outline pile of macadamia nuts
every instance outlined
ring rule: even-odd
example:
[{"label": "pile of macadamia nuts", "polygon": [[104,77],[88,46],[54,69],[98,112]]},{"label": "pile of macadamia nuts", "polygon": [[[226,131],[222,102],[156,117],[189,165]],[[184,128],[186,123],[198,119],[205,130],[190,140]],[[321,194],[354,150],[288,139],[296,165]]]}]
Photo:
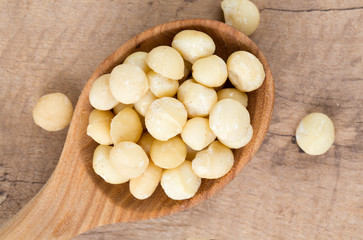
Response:
[{"label": "pile of macadamia nuts", "polygon": [[[94,81],[89,94],[90,103],[95,109],[90,113],[87,134],[100,144],[94,151],[93,168],[107,183],[120,184],[129,181],[130,192],[136,199],[145,199],[152,195],[160,182],[167,196],[175,200],[189,199],[195,195],[201,184],[201,178],[212,179],[220,178],[229,172],[234,163],[233,149],[241,148],[251,140],[253,132],[247,107],[248,99],[246,92],[254,91],[261,86],[265,78],[264,68],[259,60],[251,53],[244,51],[238,51],[231,54],[226,62],[214,53],[216,48],[213,39],[203,32],[192,30],[185,30],[176,34],[170,46],[157,46],[149,52],[136,52],[127,57],[123,64],[116,66],[111,72],[100,77]],[[235,88],[222,88],[228,79]]]}]

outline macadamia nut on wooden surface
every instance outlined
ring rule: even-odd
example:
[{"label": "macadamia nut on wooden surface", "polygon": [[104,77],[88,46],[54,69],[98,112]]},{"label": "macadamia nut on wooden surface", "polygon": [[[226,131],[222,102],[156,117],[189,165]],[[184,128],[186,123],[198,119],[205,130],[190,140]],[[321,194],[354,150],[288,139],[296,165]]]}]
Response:
[{"label": "macadamia nut on wooden surface", "polygon": [[114,116],[114,114],[110,111],[103,111],[96,109],[94,109],[90,114],[89,119],[89,123],[87,127],[87,135],[91,137],[98,143],[104,145],[109,145],[113,144],[113,141],[110,134],[111,122]]},{"label": "macadamia nut on wooden surface", "polygon": [[328,151],[334,142],[335,136],[334,126],[332,121],[327,115],[320,113],[311,113],[303,118],[299,124],[296,131],[296,137],[297,143],[302,150],[306,153],[312,155],[319,155],[323,154]]},{"label": "macadamia nut on wooden surface", "polygon": [[186,123],[181,134],[181,136],[184,142],[190,147],[195,150],[201,150],[207,146],[216,139],[216,137],[212,130],[210,129],[209,124],[209,120],[206,118],[197,117],[195,118],[189,119]]},{"label": "macadamia nut on wooden surface", "polygon": [[145,60],[146,60],[147,55],[148,53],[140,51],[136,52],[135,52],[130,55],[124,60],[124,65],[125,63],[137,65],[138,66],[146,73],[149,71],[150,71],[150,69]]},{"label": "macadamia nut on wooden surface", "polygon": [[119,101],[115,99],[111,92],[109,85],[109,82],[110,74],[104,74],[93,82],[93,83],[90,90],[89,97],[90,102],[93,107],[99,110],[109,110],[116,106],[119,102]]},{"label": "macadamia nut on wooden surface", "polygon": [[140,115],[145,116],[146,111],[153,101],[157,99],[155,95],[149,90],[139,101],[134,104],[134,107],[135,109]]},{"label": "macadamia nut on wooden surface", "polygon": [[220,87],[226,82],[228,73],[227,72],[227,66],[223,59],[215,55],[211,55],[211,56],[199,59],[192,66],[192,75],[195,81],[207,87]]},{"label": "macadamia nut on wooden surface", "polygon": [[252,125],[250,125],[247,130],[247,132],[243,135],[240,136],[239,139],[235,140],[232,140],[219,138],[217,139],[226,146],[232,149],[237,149],[243,147],[248,144],[251,140],[253,135],[253,130]]},{"label": "macadamia nut on wooden surface", "polygon": [[151,71],[148,72],[147,76],[149,83],[149,87],[151,91],[155,96],[159,98],[164,97],[173,97],[177,92],[179,85],[179,81],[176,81],[165,77],[151,70]]},{"label": "macadamia nut on wooden surface", "polygon": [[67,96],[61,93],[51,93],[53,94],[48,94],[41,97],[35,105],[32,112],[34,121],[37,125],[44,129],[48,131],[56,131],[61,130],[68,126],[72,118],[73,112],[73,107],[71,102]]}]

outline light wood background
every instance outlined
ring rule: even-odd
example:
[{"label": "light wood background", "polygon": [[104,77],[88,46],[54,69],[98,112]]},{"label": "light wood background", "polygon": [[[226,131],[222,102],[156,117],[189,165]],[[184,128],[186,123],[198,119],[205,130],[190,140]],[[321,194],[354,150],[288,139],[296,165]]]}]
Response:
[{"label": "light wood background", "polygon": [[[191,237],[224,239],[363,239],[363,2],[359,0],[330,0],[312,1],[290,0],[254,0],[261,12],[261,23],[255,34],[251,37],[264,53],[270,64],[275,79],[276,91],[275,111],[268,135],[258,153],[237,178],[215,196],[193,208],[174,215],[148,221],[102,226],[76,237],[77,240],[116,239],[184,239]],[[219,0],[148,0],[120,0],[108,1],[92,0],[76,1],[70,0],[50,1],[2,0],[0,4],[0,209],[0,226],[11,217],[40,190],[54,169],[62,149],[67,130],[54,133],[47,132],[34,125],[31,114],[33,105],[41,95],[53,92],[64,92],[75,104],[83,86],[95,68],[106,57],[131,37],[157,24],[179,19],[196,18],[208,18],[224,21]],[[294,138],[296,126],[304,115],[314,111],[324,112],[331,117],[336,127],[336,140],[329,152],[321,156],[308,156],[300,151]]]}]

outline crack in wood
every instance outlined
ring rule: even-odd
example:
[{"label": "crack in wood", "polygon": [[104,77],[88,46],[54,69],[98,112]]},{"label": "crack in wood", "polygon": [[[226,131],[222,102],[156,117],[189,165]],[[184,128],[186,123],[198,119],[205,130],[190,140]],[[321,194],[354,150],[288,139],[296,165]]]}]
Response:
[{"label": "crack in wood", "polygon": [[17,183],[23,183],[38,184],[45,184],[45,182],[38,181],[34,181],[20,180],[13,180],[5,179],[1,179],[0,182],[4,182]]},{"label": "crack in wood", "polygon": [[339,11],[343,11],[358,10],[362,10],[363,8],[363,6],[358,6],[360,7],[343,8],[339,8],[321,9],[298,9],[296,10],[272,8],[264,8],[260,9],[260,13],[261,12],[265,10],[273,11],[288,12],[292,12],[296,13],[303,12],[322,12]]}]

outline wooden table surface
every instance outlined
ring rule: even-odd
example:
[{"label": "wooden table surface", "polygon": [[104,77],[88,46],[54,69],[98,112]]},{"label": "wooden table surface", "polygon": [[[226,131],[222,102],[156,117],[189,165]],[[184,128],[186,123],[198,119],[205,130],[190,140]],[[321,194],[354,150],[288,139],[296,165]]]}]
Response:
[{"label": "wooden table surface", "polygon": [[[237,178],[216,195],[193,208],[177,214],[148,221],[102,226],[74,238],[78,240],[112,239],[184,239],[191,237],[224,239],[363,239],[363,26],[363,0],[334,0],[312,1],[290,0],[254,0],[261,12],[261,24],[251,37],[265,54],[271,66],[276,86],[276,98],[274,116],[267,136],[258,153]],[[32,119],[32,107],[40,96],[53,92],[64,92],[75,104],[83,86],[95,68],[106,57],[131,37],[155,25],[178,19],[207,18],[224,21],[219,0],[120,0],[108,1],[92,0],[76,1],[70,0],[50,1],[2,0],[0,4],[0,117],[0,225],[10,218],[40,190],[53,171],[61,152],[67,131],[47,132],[36,126]],[[336,140],[330,151],[321,156],[310,156],[299,150],[294,137],[296,127],[302,117],[313,111],[323,112],[331,117],[336,127]]]}]

